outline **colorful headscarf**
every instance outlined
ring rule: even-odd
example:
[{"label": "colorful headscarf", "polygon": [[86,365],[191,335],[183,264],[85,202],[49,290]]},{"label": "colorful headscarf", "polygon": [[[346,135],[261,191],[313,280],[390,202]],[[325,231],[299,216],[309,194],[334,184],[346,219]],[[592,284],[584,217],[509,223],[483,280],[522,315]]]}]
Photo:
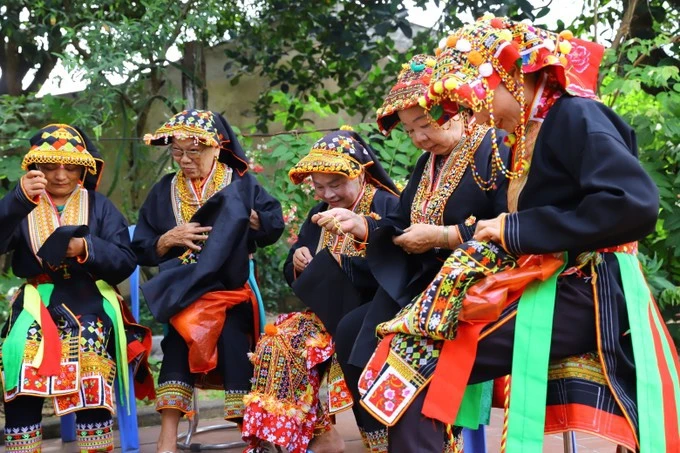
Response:
[{"label": "colorful headscarf", "polygon": [[391,131],[400,121],[398,112],[418,105],[419,100],[427,91],[434,66],[436,61],[434,57],[428,55],[420,54],[413,56],[409,62],[403,64],[396,83],[385,98],[383,104],[377,111],[377,121],[379,129],[384,135],[388,135]]},{"label": "colorful headscarf", "polygon": [[72,126],[64,124],[50,124],[40,129],[30,140],[31,148],[22,161],[21,168],[26,171],[33,164],[50,163],[66,165],[80,165],[86,168],[90,174],[96,175],[98,165],[92,152],[98,154],[93,146],[80,130]]},{"label": "colorful headscarf", "polygon": [[315,143],[309,153],[300,160],[289,172],[289,177],[294,184],[300,184],[313,173],[323,173],[343,175],[350,179],[356,179],[365,169],[367,178],[369,182],[398,196],[399,191],[378,160],[373,150],[355,131],[344,129],[329,133]]},{"label": "colorful headscarf", "polygon": [[449,36],[441,41],[437,52],[438,56],[427,95],[420,101],[423,107],[441,103],[447,111],[457,111],[459,102],[477,112],[485,106],[491,92],[503,81],[511,92],[522,88],[515,86],[508,73],[513,66],[520,68],[523,73],[532,73],[543,70],[549,71],[562,89],[571,95],[590,98],[596,97],[598,71],[605,48],[599,44],[575,38],[570,31],[566,30],[558,34],[541,29],[525,22],[515,22],[505,18],[494,17],[489,14],[475,22],[456,30]]},{"label": "colorful headscarf", "polygon": [[178,113],[173,116],[152,134],[145,134],[144,141],[147,145],[164,146],[171,144],[172,138],[186,139],[191,138],[206,146],[221,148],[218,160],[237,170],[242,175],[248,170],[248,160],[235,134],[224,116],[218,113],[206,110],[190,109]]}]

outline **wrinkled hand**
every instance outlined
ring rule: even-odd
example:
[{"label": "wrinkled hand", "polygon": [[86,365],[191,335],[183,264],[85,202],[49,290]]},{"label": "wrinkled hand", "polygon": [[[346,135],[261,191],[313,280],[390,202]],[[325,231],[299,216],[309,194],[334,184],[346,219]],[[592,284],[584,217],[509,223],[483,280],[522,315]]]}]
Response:
[{"label": "wrinkled hand", "polygon": [[20,182],[24,190],[29,198],[33,199],[37,196],[43,193],[47,185],[47,181],[43,172],[36,170],[30,170],[24,175],[22,177]]},{"label": "wrinkled hand", "polygon": [[299,273],[303,271],[309,264],[313,258],[309,249],[303,246],[295,250],[293,257],[293,265],[295,270]]},{"label": "wrinkled hand", "polygon": [[313,215],[310,221],[335,234],[346,234],[351,233],[358,239],[364,239],[367,235],[366,225],[362,217],[355,213],[345,208],[335,208]]},{"label": "wrinkled hand", "polygon": [[195,243],[207,240],[208,236],[204,233],[211,231],[212,227],[209,226],[203,227],[197,222],[193,222],[180,225],[175,227],[163,234],[159,239],[157,245],[157,252],[159,256],[164,256],[172,247],[184,247],[196,251],[200,251],[201,247]]},{"label": "wrinkled hand", "polygon": [[442,233],[440,226],[425,224],[413,224],[404,230],[404,233],[393,238],[394,244],[400,247],[408,253],[423,253],[435,247],[442,245],[441,237]]},{"label": "wrinkled hand", "polygon": [[257,212],[251,209],[250,217],[249,220],[249,224],[250,228],[256,231],[259,231],[261,227],[259,216]]},{"label": "wrinkled hand", "polygon": [[84,256],[86,252],[86,242],[84,238],[71,238],[69,242],[68,248],[67,248],[65,256],[70,258]]},{"label": "wrinkled hand", "polygon": [[508,213],[504,213],[493,219],[478,221],[476,227],[473,239],[479,241],[491,241],[501,243],[501,238],[502,232],[501,228],[502,224],[502,220]]}]

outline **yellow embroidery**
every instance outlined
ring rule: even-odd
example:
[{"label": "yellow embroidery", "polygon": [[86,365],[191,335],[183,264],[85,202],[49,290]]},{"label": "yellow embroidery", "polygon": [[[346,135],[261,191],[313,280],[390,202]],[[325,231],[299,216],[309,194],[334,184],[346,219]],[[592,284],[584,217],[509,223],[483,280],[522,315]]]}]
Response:
[{"label": "yellow embroidery", "polygon": [[43,244],[56,228],[62,225],[87,225],[89,217],[89,197],[86,189],[78,187],[69,197],[64,206],[62,213],[58,214],[47,196],[41,196],[37,206],[28,216],[28,229],[32,249],[35,255]]}]

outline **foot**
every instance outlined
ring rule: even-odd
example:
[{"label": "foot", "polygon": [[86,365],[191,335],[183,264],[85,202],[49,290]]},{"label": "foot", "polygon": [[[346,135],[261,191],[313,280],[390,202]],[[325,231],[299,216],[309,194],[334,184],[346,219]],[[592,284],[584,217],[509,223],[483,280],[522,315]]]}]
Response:
[{"label": "foot", "polygon": [[314,437],[308,446],[308,450],[311,450],[315,453],[343,453],[345,449],[345,445],[343,440],[338,431],[333,426],[329,431]]},{"label": "foot", "polygon": [[176,444],[165,445],[159,440],[156,451],[158,453],[176,453],[177,449]]}]

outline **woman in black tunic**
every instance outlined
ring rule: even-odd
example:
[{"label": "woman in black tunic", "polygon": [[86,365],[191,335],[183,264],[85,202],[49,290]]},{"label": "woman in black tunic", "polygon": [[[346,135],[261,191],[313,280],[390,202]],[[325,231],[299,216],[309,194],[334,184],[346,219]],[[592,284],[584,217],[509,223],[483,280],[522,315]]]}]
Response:
[{"label": "woman in black tunic", "polygon": [[381,165],[370,146],[357,134],[345,126],[339,131],[331,132],[316,142],[310,152],[288,171],[292,182],[299,184],[309,179],[320,202],[310,210],[284,265],[284,274],[292,288],[309,310],[279,315],[274,325],[268,325],[252,357],[255,366],[254,385],[246,400],[243,434],[254,449],[264,440],[285,448],[292,453],[336,453],[344,450],[342,439],[330,422],[332,415],[349,407],[352,401],[334,354],[333,334],[342,314],[355,306],[370,301],[378,287],[366,264],[365,247],[361,239],[329,233],[310,221],[311,217],[332,207],[343,207],[359,214],[382,218],[395,209],[398,203],[398,190]]},{"label": "woman in black tunic", "polygon": [[[499,133],[496,144],[489,128],[481,126],[466,131],[464,116],[442,115],[438,118],[444,125],[435,124],[433,118],[419,104],[419,99],[425,95],[436,59],[426,55],[416,55],[400,72],[397,82],[378,111],[378,126],[387,135],[400,121],[416,146],[425,151],[418,161],[406,187],[401,195],[398,208],[383,219],[363,218],[345,210],[334,209],[314,216],[311,220],[335,231],[336,221],[328,222],[328,218],[335,217],[344,231],[349,231],[360,237],[368,236],[367,256],[370,268],[380,286],[371,303],[361,306],[345,316],[339,325],[336,337],[338,356],[346,379],[355,401],[359,400],[358,385],[359,375],[376,347],[375,329],[378,324],[391,318],[429,283],[453,248],[472,237],[477,219],[492,218],[506,210],[506,186],[502,180],[488,190],[481,190],[475,179],[477,174],[488,179],[494,166],[492,148],[499,148],[503,159],[507,159],[507,150]],[[361,407],[360,414],[372,451],[379,452],[387,451],[387,429]]]},{"label": "woman in black tunic", "polygon": [[[476,121],[507,130],[514,144],[512,166],[497,169],[510,178],[508,197],[509,212],[478,224],[474,240],[456,249],[439,274],[410,308],[378,330],[387,337],[363,376],[364,403],[382,417],[398,399],[386,405],[379,402],[390,386],[409,385],[410,378],[390,365],[406,344],[416,342],[418,333],[427,336],[441,335],[447,340],[440,355],[411,369],[436,368],[426,391],[417,396],[390,432],[390,451],[410,451],[401,443],[413,438],[431,439],[420,451],[441,452],[441,442],[435,442],[445,423],[455,417],[463,386],[512,373],[507,451],[541,452],[544,433],[572,429],[585,430],[636,451],[679,451],[677,356],[636,260],[636,241],[653,231],[658,211],[658,190],[638,162],[634,133],[615,113],[594,99],[603,47],[574,38],[570,31],[554,34],[527,24],[490,16],[457,30],[442,42],[428,97],[446,110],[472,109]],[[512,285],[499,320],[470,318],[466,309],[476,305],[466,295],[488,303],[499,300],[496,283],[526,270],[528,264],[535,265],[539,281],[524,289]],[[419,313],[430,320],[425,333],[414,318]],[[515,271],[501,272],[471,287],[482,276],[517,267]],[[400,356],[412,365],[414,357],[409,353]],[[390,385],[381,386],[390,375]]]},{"label": "woman in black tunic", "polygon": [[0,201],[0,254],[13,250],[12,271],[26,281],[13,298],[10,315],[2,333],[2,371],[5,411],[5,447],[7,451],[26,452],[40,451],[42,436],[41,426],[43,399],[51,398],[56,416],[76,412],[76,439],[80,451],[112,451],[114,447],[113,428],[114,377],[119,373],[121,410],[135,402],[128,399],[128,362],[135,368],[135,390],[138,398],[154,397],[152,376],[145,365],[151,346],[150,330],[129,322],[133,319],[114,287],[130,275],[136,266],[125,218],[106,197],[95,190],[103,167],[98,151],[80,129],[64,124],[54,124],[43,127],[31,140],[31,149],[23,159],[22,168],[27,171],[17,186]]},{"label": "woman in black tunic", "polygon": [[[250,254],[259,246],[271,245],[281,236],[284,226],[280,204],[265,191],[248,171],[247,159],[233,131],[222,116],[209,111],[189,110],[178,113],[154,133],[144,137],[147,143],[158,146],[169,146],[169,151],[181,170],[165,176],[152,188],[141,210],[132,245],[141,265],[159,266],[159,274],[141,287],[153,315],[160,321],[168,324],[168,332],[162,343],[164,357],[159,378],[156,407],[161,413],[161,431],[158,444],[159,451],[175,451],[178,422],[181,416],[192,410],[193,386],[225,388],[225,418],[239,422],[243,416],[243,396],[249,391],[252,368],[247,355],[252,349],[259,333],[253,294],[247,284]],[[206,337],[196,336],[205,330],[210,332]],[[199,323],[203,329],[192,328]]]}]

